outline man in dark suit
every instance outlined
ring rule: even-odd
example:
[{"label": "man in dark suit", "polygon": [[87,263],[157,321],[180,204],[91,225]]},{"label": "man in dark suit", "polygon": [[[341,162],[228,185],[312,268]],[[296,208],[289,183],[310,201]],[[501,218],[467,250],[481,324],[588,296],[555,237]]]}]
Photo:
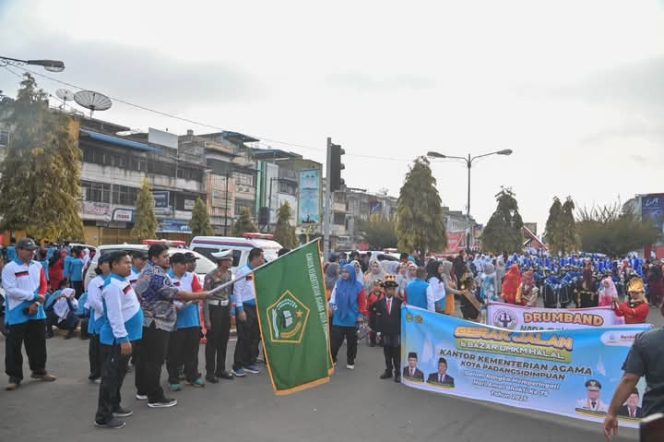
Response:
[{"label": "man in dark suit", "polygon": [[438,371],[429,375],[426,383],[429,383],[449,387],[454,387],[454,378],[448,375],[447,374],[447,368],[448,368],[446,359],[440,356],[438,363]]},{"label": "man in dark suit", "polygon": [[639,405],[640,398],[638,390],[635,387],[626,402],[619,410],[618,415],[621,416],[633,418],[642,418],[642,409]]},{"label": "man in dark suit", "polygon": [[413,352],[409,352],[408,357],[408,366],[403,369],[403,377],[404,377],[410,380],[420,381],[423,382],[424,380],[424,375],[422,371],[417,368],[417,353]]},{"label": "man in dark suit", "polygon": [[375,306],[375,313],[377,320],[377,331],[381,334],[386,366],[385,372],[379,376],[382,379],[388,379],[394,376],[394,382],[401,382],[400,368],[401,348],[400,336],[401,326],[401,299],[395,297],[398,286],[395,275],[387,275],[382,284],[385,293],[385,297],[378,301]]}]

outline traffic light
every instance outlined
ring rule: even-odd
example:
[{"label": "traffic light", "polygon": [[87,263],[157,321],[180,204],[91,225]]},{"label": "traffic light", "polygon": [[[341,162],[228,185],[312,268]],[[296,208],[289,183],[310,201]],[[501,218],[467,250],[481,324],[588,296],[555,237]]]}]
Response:
[{"label": "traffic light", "polygon": [[345,167],[341,160],[341,156],[345,154],[345,152],[340,145],[335,144],[328,142],[329,173],[330,193],[342,189],[345,183],[341,176],[341,172]]}]

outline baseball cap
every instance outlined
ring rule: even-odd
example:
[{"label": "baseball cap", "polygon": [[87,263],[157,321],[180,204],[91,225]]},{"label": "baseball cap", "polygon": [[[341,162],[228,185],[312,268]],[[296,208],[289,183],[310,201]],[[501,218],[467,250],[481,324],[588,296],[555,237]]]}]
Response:
[{"label": "baseball cap", "polygon": [[218,252],[211,253],[211,255],[216,261],[229,260],[233,260],[232,251],[232,250],[228,249],[230,250],[226,250]]},{"label": "baseball cap", "polygon": [[17,249],[36,250],[38,247],[34,240],[30,238],[26,238],[19,240],[17,244]]}]

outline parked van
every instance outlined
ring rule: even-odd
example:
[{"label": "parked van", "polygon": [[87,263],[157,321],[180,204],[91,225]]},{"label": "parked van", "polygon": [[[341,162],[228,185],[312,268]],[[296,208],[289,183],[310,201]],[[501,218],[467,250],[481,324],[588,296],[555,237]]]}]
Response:
[{"label": "parked van", "polygon": [[206,257],[214,261],[212,254],[220,251],[233,250],[233,263],[232,270],[234,271],[243,266],[247,263],[249,253],[252,248],[259,248],[263,249],[266,261],[276,260],[278,252],[282,247],[279,243],[271,239],[272,235],[248,234],[248,237],[195,236],[188,247],[193,251],[197,252]]}]

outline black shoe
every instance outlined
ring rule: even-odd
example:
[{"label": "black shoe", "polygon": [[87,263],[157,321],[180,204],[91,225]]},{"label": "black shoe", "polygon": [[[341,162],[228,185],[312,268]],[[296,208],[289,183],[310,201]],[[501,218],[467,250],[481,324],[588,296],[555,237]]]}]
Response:
[{"label": "black shoe", "polygon": [[380,375],[380,379],[388,379],[392,377],[392,372],[390,371],[386,371]]},{"label": "black shoe", "polygon": [[401,376],[397,374],[394,378],[394,382],[399,383],[401,383]]},{"label": "black shoe", "polygon": [[233,380],[234,378],[233,374],[227,371],[224,371],[217,375],[216,376],[217,378],[229,380]]},{"label": "black shoe", "polygon": [[114,417],[111,418],[111,419],[104,423],[102,423],[95,421],[95,426],[101,428],[114,429],[118,429],[123,428],[126,424],[125,422],[121,420]]},{"label": "black shoe", "polygon": [[134,414],[132,410],[123,409],[122,407],[118,407],[114,412],[113,410],[113,416],[117,418],[124,417],[128,417]]},{"label": "black shoe", "polygon": [[206,376],[206,381],[210,383],[215,384],[219,383],[219,381],[216,377],[212,376]]}]

